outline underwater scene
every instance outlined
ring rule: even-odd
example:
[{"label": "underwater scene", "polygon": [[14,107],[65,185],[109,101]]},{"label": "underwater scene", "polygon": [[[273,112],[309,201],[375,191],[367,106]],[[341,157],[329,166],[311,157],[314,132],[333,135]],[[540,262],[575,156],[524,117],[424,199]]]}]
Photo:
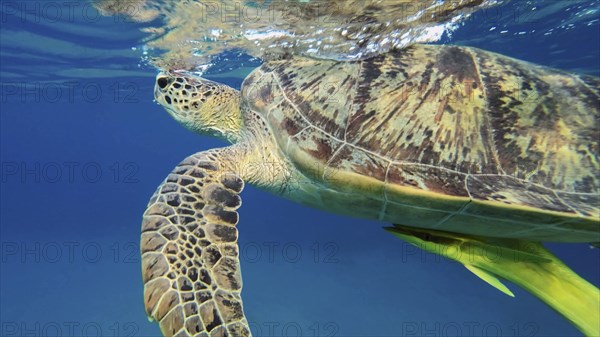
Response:
[{"label": "underwater scene", "polygon": [[409,337],[500,336],[505,337],[600,336],[600,1],[580,0],[335,0],[137,0],[69,1],[1,0],[0,9],[0,337],[99,336]]}]

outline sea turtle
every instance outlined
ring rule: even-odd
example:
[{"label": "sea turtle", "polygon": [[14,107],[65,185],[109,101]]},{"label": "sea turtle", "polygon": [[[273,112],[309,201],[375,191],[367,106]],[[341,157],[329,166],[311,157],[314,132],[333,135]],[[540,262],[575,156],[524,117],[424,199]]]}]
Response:
[{"label": "sea turtle", "polygon": [[[187,73],[168,70],[157,75],[154,97],[175,119],[193,131],[225,139],[234,145],[197,153],[183,160],[157,189],[143,217],[141,247],[146,311],[151,319],[158,321],[164,336],[247,336],[251,334],[242,309],[241,291],[242,285],[236,227],[244,183],[250,183],[293,201],[337,213],[402,225],[399,235],[414,235],[430,242],[434,236],[439,244],[452,241],[437,231],[470,238],[489,238],[498,245],[519,251],[509,240],[577,242],[600,242],[600,170],[598,157],[600,133],[600,79],[588,76],[576,76],[474,48],[455,46],[417,45],[361,61],[343,62],[298,57],[266,62],[246,78],[240,91]],[[493,284],[493,275],[475,268],[477,274]]]}]

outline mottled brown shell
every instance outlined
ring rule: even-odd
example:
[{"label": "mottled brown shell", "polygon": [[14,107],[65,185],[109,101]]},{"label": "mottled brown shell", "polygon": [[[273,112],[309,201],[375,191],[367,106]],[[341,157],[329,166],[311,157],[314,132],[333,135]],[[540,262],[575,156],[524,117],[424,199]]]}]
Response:
[{"label": "mottled brown shell", "polygon": [[347,199],[355,199],[365,211],[359,215],[407,225],[484,235],[556,241],[599,241],[600,168],[598,159],[600,132],[600,80],[594,77],[573,75],[472,48],[417,45],[404,50],[357,62],[337,62],[300,58],[266,63],[246,79],[242,94],[249,107],[265,116],[281,149],[299,170],[329,191],[331,208],[353,206]]}]

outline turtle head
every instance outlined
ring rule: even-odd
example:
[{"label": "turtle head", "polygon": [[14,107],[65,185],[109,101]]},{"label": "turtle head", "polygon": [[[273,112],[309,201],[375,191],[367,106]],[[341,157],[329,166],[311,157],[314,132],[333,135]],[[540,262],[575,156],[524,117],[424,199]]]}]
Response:
[{"label": "turtle head", "polygon": [[155,100],[166,109],[173,118],[188,128],[199,133],[218,137],[233,143],[239,140],[243,122],[240,109],[240,95],[238,91],[228,86],[201,78],[187,73],[171,72],[162,72],[157,75],[154,92]]}]

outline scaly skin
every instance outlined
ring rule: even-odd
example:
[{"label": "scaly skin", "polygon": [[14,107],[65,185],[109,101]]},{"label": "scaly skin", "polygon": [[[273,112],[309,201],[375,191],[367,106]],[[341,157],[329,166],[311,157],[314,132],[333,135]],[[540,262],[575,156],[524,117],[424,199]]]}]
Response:
[{"label": "scaly skin", "polygon": [[[575,274],[536,241],[600,242],[598,138],[600,79],[564,73],[473,48],[448,46],[415,46],[358,62],[335,62],[298,57],[265,63],[245,80],[241,91],[185,73],[170,72],[157,76],[156,100],[178,121],[195,132],[215,136],[234,144],[225,148],[202,152],[187,158],[171,172],[151,200],[143,221],[142,251],[147,311],[167,336],[220,336],[226,329],[234,336],[248,336],[250,332],[241,305],[241,275],[236,242],[237,208],[242,200],[237,195],[246,182],[297,202],[341,214],[416,227],[393,232],[409,241],[424,239],[425,249],[452,247],[471,254],[468,261],[457,258],[473,272],[506,293],[511,294],[495,277],[509,279],[533,293],[590,335],[598,335],[598,290]],[[491,262],[484,258],[494,252],[506,253]],[[515,96],[513,83],[520,89]]]},{"label": "scaly skin", "polygon": [[600,242],[600,162],[598,155],[600,132],[600,79],[563,72],[474,48],[455,46],[415,46],[357,62],[338,62],[300,57],[268,62],[249,75],[242,86],[242,104],[265,119],[282,154],[319,189],[301,189],[292,196],[292,200],[336,213],[423,228],[451,231],[471,235],[541,241]]}]

